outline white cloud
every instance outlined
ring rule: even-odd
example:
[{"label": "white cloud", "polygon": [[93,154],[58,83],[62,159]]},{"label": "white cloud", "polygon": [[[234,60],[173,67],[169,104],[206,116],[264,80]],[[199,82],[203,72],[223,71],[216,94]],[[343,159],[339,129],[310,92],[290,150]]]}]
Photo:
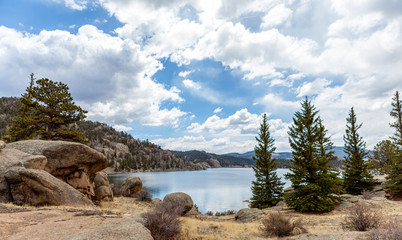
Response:
[{"label": "white cloud", "polygon": [[212,112],[216,114],[222,112],[223,109],[220,107],[217,108]]},{"label": "white cloud", "polygon": [[19,96],[27,86],[29,73],[34,72],[38,78],[45,77],[66,83],[77,103],[90,112],[87,114],[90,119],[107,122],[112,125],[129,123],[134,120],[138,120],[143,124],[156,126],[163,125],[171,125],[176,126],[180,118],[186,114],[177,108],[160,108],[163,102],[170,101],[179,103],[183,101],[177,88],[166,89],[163,85],[153,81],[150,77],[162,67],[161,63],[153,58],[144,55],[139,46],[130,40],[123,40],[104,33],[93,26],[87,25],[79,28],[77,35],[58,30],[54,31],[42,31],[38,34],[32,34],[22,33],[12,29],[0,26],[0,74],[2,79],[9,79],[2,82],[1,95],[6,96]]},{"label": "white cloud", "polygon": [[113,128],[117,131],[121,131],[125,132],[133,130],[133,128],[131,127],[126,126],[122,125],[114,125]]},{"label": "white cloud", "polygon": [[187,88],[195,90],[199,90],[201,89],[201,85],[200,84],[189,79],[186,79],[182,81],[183,85]]},{"label": "white cloud", "polygon": [[179,73],[179,76],[185,78],[193,72],[194,71],[183,71]]},{"label": "white cloud", "polygon": [[287,20],[291,17],[293,11],[291,9],[287,8],[286,8],[284,4],[279,4],[269,11],[267,15],[264,16],[262,20],[261,27],[263,29],[267,29],[281,24]]},{"label": "white cloud", "polygon": [[249,134],[256,135],[259,124],[259,117],[257,114],[253,114],[249,113],[247,109],[242,109],[227,118],[222,119],[216,115],[210,117],[202,124],[197,123],[193,123],[187,128],[189,132],[196,133],[208,132],[215,133],[219,131],[228,130],[233,130],[240,134]]},{"label": "white cloud", "polygon": [[74,10],[79,10],[79,11],[83,10],[87,8],[88,1],[86,0],[50,0],[57,3],[64,3],[65,6]]},{"label": "white cloud", "polygon": [[305,83],[297,89],[298,94],[297,97],[309,96],[312,95],[321,93],[324,88],[331,84],[331,81],[328,80],[323,78],[318,78],[311,82]]}]

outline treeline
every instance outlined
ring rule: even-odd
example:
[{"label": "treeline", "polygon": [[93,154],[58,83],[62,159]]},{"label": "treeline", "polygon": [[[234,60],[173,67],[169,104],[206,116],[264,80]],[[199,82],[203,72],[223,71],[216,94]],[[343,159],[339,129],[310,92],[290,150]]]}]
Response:
[{"label": "treeline", "polygon": [[87,111],[83,110],[73,102],[73,98],[70,93],[67,85],[60,82],[55,82],[45,78],[37,80],[34,78],[34,74],[30,74],[30,83],[25,92],[20,98],[12,97],[4,97],[0,98],[0,138],[8,142],[30,139],[61,140],[79,142],[86,144],[105,154],[109,161],[109,166],[116,171],[134,171],[138,170],[142,171],[163,170],[195,170],[204,169],[205,165],[187,162],[147,140],[142,141],[134,139],[132,136],[122,132],[119,132],[105,124],[97,122],[85,121]]},{"label": "treeline", "polygon": [[289,142],[292,152],[290,172],[284,177],[292,182],[292,191],[283,193],[283,183],[276,173],[277,165],[272,155],[276,149],[274,141],[270,134],[268,121],[265,113],[257,138],[257,144],[254,148],[256,165],[254,168],[256,180],[252,182],[252,193],[251,203],[252,207],[264,208],[274,206],[283,199],[289,207],[301,212],[330,212],[341,201],[340,194],[345,193],[358,195],[366,191],[372,190],[376,183],[373,177],[374,172],[386,173],[388,191],[397,198],[402,195],[402,101],[399,96],[399,92],[397,90],[393,99],[390,115],[395,120],[390,125],[395,131],[389,140],[382,141],[378,143],[372,156],[368,158],[370,154],[366,149],[366,143],[358,131],[364,124],[358,122],[355,110],[352,106],[346,119],[344,139],[344,150],[345,156],[341,166],[343,171],[339,172],[336,168],[330,166],[330,162],[336,159],[333,143],[316,108],[307,97],[301,103],[301,109],[294,114],[291,125],[288,132],[289,136]]}]

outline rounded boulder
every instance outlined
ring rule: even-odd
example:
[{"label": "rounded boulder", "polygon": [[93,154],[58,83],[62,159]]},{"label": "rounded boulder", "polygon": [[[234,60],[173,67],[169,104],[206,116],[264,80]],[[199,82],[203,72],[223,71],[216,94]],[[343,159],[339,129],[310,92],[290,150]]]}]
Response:
[{"label": "rounded boulder", "polygon": [[142,182],[140,178],[139,177],[131,176],[124,180],[120,189],[121,195],[125,197],[136,197],[137,193],[139,193],[142,189]]},{"label": "rounded boulder", "polygon": [[182,192],[177,192],[175,193],[167,194],[163,200],[162,204],[168,206],[166,207],[175,208],[183,208],[182,216],[183,215],[184,215],[192,209],[193,205],[193,201],[191,197],[187,194]]}]

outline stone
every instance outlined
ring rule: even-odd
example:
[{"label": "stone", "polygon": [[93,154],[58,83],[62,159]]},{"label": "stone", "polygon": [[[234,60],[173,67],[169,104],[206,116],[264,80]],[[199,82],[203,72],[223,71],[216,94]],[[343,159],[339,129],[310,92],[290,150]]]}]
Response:
[{"label": "stone", "polygon": [[27,140],[7,144],[7,148],[17,149],[23,152],[34,155],[44,155],[47,159],[47,163],[44,170],[48,172],[54,176],[63,178],[65,176],[81,169],[87,173],[91,182],[93,181],[96,173],[106,168],[108,164],[108,161],[105,156],[101,153],[85,145],[78,143],[62,141]]},{"label": "stone", "polygon": [[94,180],[95,190],[95,197],[96,201],[113,201],[113,192],[108,180],[107,174],[104,172],[97,172]]},{"label": "stone", "polygon": [[221,168],[221,166],[220,162],[216,159],[211,158],[211,159],[208,160],[208,164],[212,167],[210,168]]},{"label": "stone", "polygon": [[286,193],[290,193],[294,191],[294,188],[290,186],[290,187],[284,189],[283,192]]},{"label": "stone", "polygon": [[162,203],[162,200],[158,198],[153,198],[152,201],[153,206],[154,205],[158,205]]},{"label": "stone", "polygon": [[66,183],[64,183],[47,172],[43,170],[31,169],[27,169],[23,167],[13,167],[5,173],[4,177],[9,187],[10,200],[17,205],[29,204],[34,206],[53,205],[87,206],[93,206],[93,203],[84,195]]},{"label": "stone", "polygon": [[340,195],[340,196],[343,200],[348,201],[352,203],[355,203],[359,201],[358,197],[350,194],[344,194]]},{"label": "stone", "polygon": [[115,222],[103,223],[100,229],[78,230],[78,233],[74,236],[67,239],[82,239],[89,240],[108,239],[131,240],[153,240],[150,231],[146,228],[140,223],[133,220],[124,220],[126,221]]},{"label": "stone", "polygon": [[142,182],[140,178],[138,177],[132,176],[125,178],[120,189],[121,195],[127,197],[136,197],[136,194],[140,192],[142,188]]},{"label": "stone", "polygon": [[249,222],[255,220],[260,216],[263,215],[263,211],[257,208],[243,208],[245,209],[241,209],[236,213],[235,218],[236,221],[245,222]]},{"label": "stone", "polygon": [[176,193],[171,193],[166,195],[163,200],[162,204],[163,204],[169,207],[182,207],[183,209],[182,216],[186,214],[188,212],[193,208],[193,201],[191,197],[187,194],[182,192],[174,192]]},{"label": "stone", "polygon": [[103,154],[83,144],[63,141],[26,140],[7,144],[6,149],[17,149],[23,152],[34,155],[42,155],[46,157],[47,161],[45,165],[44,170],[61,180],[66,182],[78,190],[89,198],[92,199],[95,195],[92,183],[94,180],[96,173],[107,167],[108,161]]},{"label": "stone", "polygon": [[6,147],[6,143],[5,142],[0,140],[0,153],[2,150],[3,149]]},{"label": "stone", "polygon": [[10,202],[11,200],[9,190],[9,186],[4,176],[7,171],[13,167],[24,167],[30,169],[39,169],[43,170],[47,162],[46,157],[41,155],[31,155],[20,151],[16,149],[3,149],[0,153],[0,202]]}]

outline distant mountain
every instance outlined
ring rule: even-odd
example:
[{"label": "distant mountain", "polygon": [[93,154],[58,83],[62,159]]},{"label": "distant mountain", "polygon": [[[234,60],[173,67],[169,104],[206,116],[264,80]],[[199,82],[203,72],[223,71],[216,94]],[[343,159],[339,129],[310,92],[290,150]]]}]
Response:
[{"label": "distant mountain", "polygon": [[[174,154],[179,157],[180,157],[186,161],[197,163],[206,162],[211,166],[211,160],[217,160],[222,167],[246,167],[255,166],[255,161],[251,159],[254,152],[249,152],[242,154],[237,153],[220,155],[218,154],[210,153],[203,151],[191,150],[193,151],[170,151]],[[291,165],[289,159],[285,158],[287,153],[284,154],[280,153],[280,157],[276,158],[277,168],[287,168]]]},{"label": "distant mountain", "polygon": [[[252,156],[254,156],[254,151],[250,151],[241,154],[239,153],[233,153],[223,154],[225,155],[237,157],[242,158],[252,159]],[[292,157],[292,153],[290,152],[277,152],[279,153],[274,152],[273,154],[273,158],[280,159],[291,159]],[[340,159],[343,159],[345,154],[344,151],[344,147],[334,147],[335,155],[336,156]]]},{"label": "distant mountain", "polygon": [[226,155],[220,155],[203,151],[191,150],[193,151],[171,151],[173,154],[183,159],[188,162],[207,162],[212,159],[213,159],[217,160],[222,167],[241,167],[254,166],[256,162],[250,159],[241,157]]}]

